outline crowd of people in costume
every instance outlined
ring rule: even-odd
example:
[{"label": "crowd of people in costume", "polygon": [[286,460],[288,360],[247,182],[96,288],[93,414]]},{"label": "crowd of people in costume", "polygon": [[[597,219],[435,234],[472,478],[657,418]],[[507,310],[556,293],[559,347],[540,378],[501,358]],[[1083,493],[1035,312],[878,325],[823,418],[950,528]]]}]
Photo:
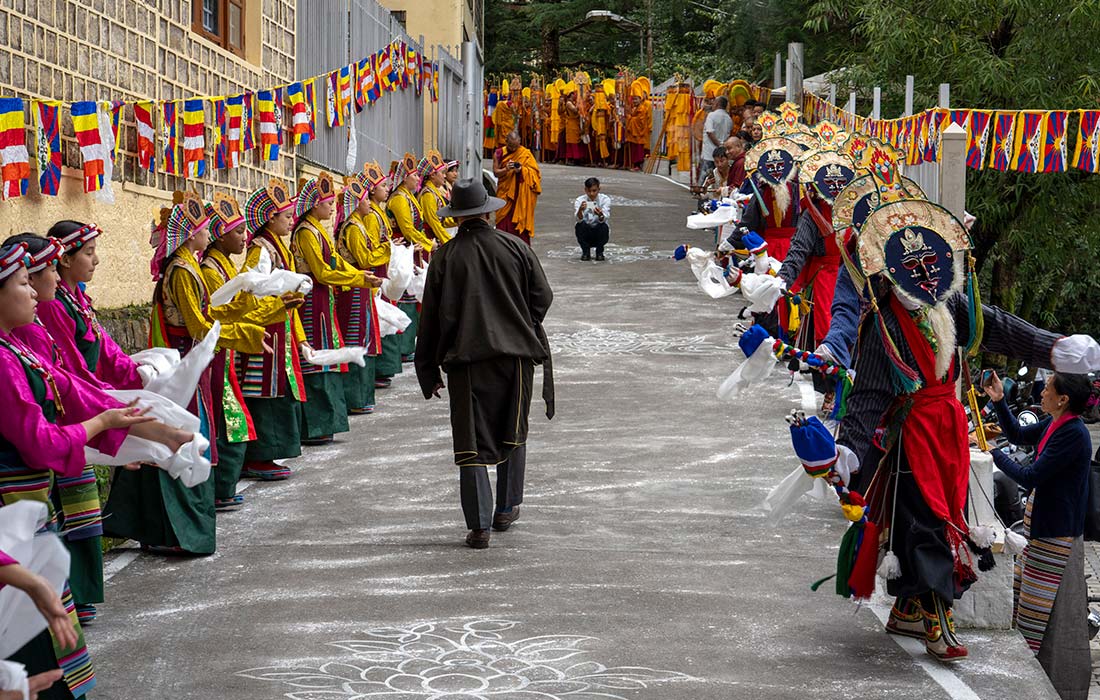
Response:
[{"label": "crowd of people in costume", "polygon": [[[209,203],[190,193],[178,193],[151,225],[153,300],[149,351],[127,356],[99,321],[85,287],[94,278],[100,229],[94,224],[62,220],[41,233],[22,233],[0,243],[0,368],[6,419],[0,423],[0,549],[22,547],[15,522],[24,522],[28,542],[36,531],[58,532],[68,552],[61,597],[43,579],[15,562],[33,559],[0,552],[0,602],[7,585],[25,590],[51,626],[9,649],[18,636],[5,626],[11,609],[0,605],[0,658],[23,663],[40,698],[80,698],[96,684],[82,629],[97,618],[96,605],[104,601],[103,536],[132,539],[146,552],[167,555],[208,555],[216,549],[216,512],[240,507],[239,478],[281,481],[294,476],[284,462],[351,429],[348,417],[375,411],[378,396],[414,357],[423,278],[430,257],[453,238],[457,224],[445,215],[458,166],[432,150],[420,160],[408,153],[386,171],[373,162],[340,185],[326,172],[301,180],[296,192],[277,178],[251,193],[243,203],[219,191]],[[106,503],[101,503],[93,464],[117,464]],[[402,287],[391,268],[399,257],[410,260]]]},{"label": "crowd of people in costume", "polygon": [[652,87],[648,78],[620,75],[615,79],[593,80],[587,73],[579,72],[570,81],[560,78],[543,86],[538,79],[524,87],[518,77],[502,81],[499,90],[495,84],[486,89],[484,117],[484,156],[489,159],[496,149],[504,147],[509,134],[516,132],[520,143],[534,154],[538,161],[640,170],[649,154],[653,127]]},{"label": "crowd of people in costume", "polygon": [[[944,662],[969,656],[954,623],[953,606],[996,560],[991,550],[1004,538],[1006,550],[1015,554],[1014,620],[1063,698],[1087,698],[1090,673],[1081,554],[1091,444],[1081,418],[1092,386],[1084,374],[1100,369],[1100,347],[1089,335],[1066,336],[1040,329],[1001,309],[981,304],[967,224],[928,198],[914,182],[900,175],[900,157],[890,146],[825,122],[807,127],[796,106],[787,103],[756,118],[763,135],[744,155],[746,176],[739,188],[731,183],[713,188],[714,202],[688,221],[719,226],[716,248],[681,246],[675,257],[689,260],[703,290],[716,298],[741,292],[753,314],[753,324],[743,329],[738,342],[748,359],[723,383],[719,396],[753,402],[752,391],[778,361],[811,373],[821,400],[821,418],[796,412],[787,420],[801,466],[769,495],[768,508],[780,513],[806,491],[801,472],[823,480],[836,494],[848,526],[837,561],[836,593],[861,601],[870,600],[880,576],[893,600],[886,631],[923,640],[929,654]],[[971,465],[973,445],[986,445],[978,419],[970,420],[959,398],[959,387],[971,386],[970,360],[984,351],[1055,372],[1043,395],[1043,408],[1051,417],[1023,429],[1009,411],[996,373],[983,386],[1010,440],[1040,445],[1034,463],[1021,466],[994,449],[993,462],[1032,491],[1023,525],[1026,545],[1002,524],[972,523]]]}]

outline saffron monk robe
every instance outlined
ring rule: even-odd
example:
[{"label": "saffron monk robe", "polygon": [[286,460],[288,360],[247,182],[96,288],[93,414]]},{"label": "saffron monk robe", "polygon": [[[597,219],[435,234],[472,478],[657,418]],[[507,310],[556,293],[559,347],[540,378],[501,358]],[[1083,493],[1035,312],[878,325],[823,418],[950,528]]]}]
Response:
[{"label": "saffron monk robe", "polygon": [[[298,221],[292,240],[291,248],[299,272],[309,275],[313,281],[313,288],[301,308],[302,324],[310,345],[314,350],[335,349],[345,346],[335,313],[335,289],[342,287],[376,287],[382,282],[372,274],[356,269],[340,256],[328,231],[327,224],[332,215],[335,196],[333,181],[329,173],[323,172],[317,177],[301,182],[296,207]],[[308,396],[302,411],[301,434],[303,445],[327,444],[333,440],[336,433],[347,432],[349,427],[343,375],[348,371],[347,365],[320,366],[308,364],[303,367]]]},{"label": "saffron monk robe", "polygon": [[[215,508],[219,510],[235,508],[243,503],[244,496],[235,492],[244,467],[248,443],[257,438],[254,418],[249,411],[241,387],[235,352],[231,349],[222,349],[216,354],[211,366],[211,391],[213,399],[213,419],[218,428],[217,446],[218,464],[214,473],[215,491]],[[247,237],[246,221],[236,200],[219,192],[215,194],[214,202],[206,205],[207,214],[210,219],[211,241],[203,257],[201,268],[208,292],[212,294],[239,274],[231,256],[245,252]],[[218,321],[234,323],[246,322],[265,327],[286,323],[289,310],[301,305],[302,295],[289,293],[280,298],[258,298],[242,290],[234,299],[211,312]]]},{"label": "saffron monk robe", "polygon": [[[387,205],[387,211],[393,225],[393,230],[414,247],[414,260],[417,265],[428,261],[436,245],[428,233],[422,210],[416,194],[420,184],[420,177],[417,171],[417,161],[411,153],[406,153],[402,160],[392,165],[391,180],[395,188],[390,195]],[[413,362],[420,306],[415,296],[406,290],[397,305],[411,320],[410,325],[398,336],[402,362]]]},{"label": "saffron monk robe", "polygon": [[530,244],[534,233],[535,209],[538,197],[541,193],[541,172],[538,164],[531,152],[520,144],[518,135],[513,133],[508,136],[506,147],[494,154],[494,173],[498,179],[497,194],[506,204],[495,213],[496,227],[501,230],[513,234]]}]

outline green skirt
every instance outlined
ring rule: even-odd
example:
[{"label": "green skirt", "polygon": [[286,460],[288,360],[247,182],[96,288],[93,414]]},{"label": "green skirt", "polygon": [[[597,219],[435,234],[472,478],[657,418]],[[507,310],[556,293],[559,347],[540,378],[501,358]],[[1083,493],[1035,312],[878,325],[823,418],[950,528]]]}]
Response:
[{"label": "green skirt", "polygon": [[246,397],[245,402],[253,418],[257,439],[245,444],[245,462],[267,462],[279,459],[295,458],[301,456],[301,445],[300,428],[302,403],[292,396],[286,396],[269,398],[257,397]]},{"label": "green skirt", "polygon": [[349,366],[349,371],[344,374],[344,390],[346,404],[349,412],[356,410],[375,406],[375,382],[376,357],[365,357],[365,365],[361,368],[353,364]]},{"label": "green skirt", "polygon": [[301,413],[301,440],[311,440],[349,431],[349,425],[344,390],[344,374],[337,372],[319,372],[305,375],[307,401],[303,405]]},{"label": "green skirt", "polygon": [[244,463],[248,442],[231,443],[224,435],[219,435],[217,439],[218,464],[212,467],[215,490],[215,498],[220,499],[232,498],[236,493],[236,489]]},{"label": "green skirt", "polygon": [[390,335],[382,338],[382,351],[381,355],[377,357],[376,368],[376,376],[381,377],[391,377],[402,373],[403,370],[401,360],[401,335]]},{"label": "green skirt", "polygon": [[98,535],[84,539],[71,540],[67,538],[63,540],[71,555],[69,582],[74,603],[78,605],[103,603],[104,599],[104,591],[102,537]]},{"label": "green skirt", "polygon": [[403,357],[415,354],[416,339],[419,322],[419,313],[417,309],[418,303],[414,301],[412,302],[399,302],[398,308],[406,314],[411,319],[411,323],[398,337],[401,341],[400,352]]},{"label": "green skirt", "polygon": [[214,502],[214,478],[189,489],[160,468],[145,466],[136,472],[118,468],[104,512],[104,534],[113,537],[135,540],[145,545],[179,547],[192,554],[210,554],[215,551],[216,529]]}]

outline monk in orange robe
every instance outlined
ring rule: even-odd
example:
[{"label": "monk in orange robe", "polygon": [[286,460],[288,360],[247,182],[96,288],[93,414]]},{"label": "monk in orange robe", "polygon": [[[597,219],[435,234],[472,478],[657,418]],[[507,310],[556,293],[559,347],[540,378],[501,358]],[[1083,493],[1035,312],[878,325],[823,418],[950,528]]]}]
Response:
[{"label": "monk in orange robe", "polygon": [[517,128],[517,117],[519,109],[519,90],[511,90],[505,100],[505,93],[501,94],[501,101],[497,103],[493,116],[497,147],[504,147],[508,135]]},{"label": "monk in orange robe", "polygon": [[626,135],[628,164],[631,169],[636,171],[640,169],[648,154],[653,121],[652,106],[646,96],[636,94],[631,97],[631,110],[626,121]]},{"label": "monk in orange robe", "polygon": [[535,207],[541,191],[541,173],[538,163],[531,151],[522,145],[518,134],[514,131],[507,135],[505,146],[494,153],[494,173],[498,180],[497,195],[507,203],[496,214],[496,228],[515,235],[530,244],[534,230]]},{"label": "monk in orange robe", "polygon": [[585,150],[582,145],[582,139],[581,120],[582,112],[577,100],[577,92],[573,91],[566,96],[564,105],[565,147],[564,158],[572,165],[584,160],[585,156]]}]

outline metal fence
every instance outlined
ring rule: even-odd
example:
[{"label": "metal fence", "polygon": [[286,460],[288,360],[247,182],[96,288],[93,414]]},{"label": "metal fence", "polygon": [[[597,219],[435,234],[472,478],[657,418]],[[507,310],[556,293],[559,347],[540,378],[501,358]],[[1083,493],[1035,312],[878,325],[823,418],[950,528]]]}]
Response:
[{"label": "metal fence", "polygon": [[[364,162],[377,161],[386,170],[391,161],[399,159],[407,152],[422,155],[426,142],[433,144],[447,157],[460,157],[462,124],[455,106],[461,104],[462,79],[461,64],[440,45],[424,50],[423,42],[413,40],[389,11],[374,0],[297,0],[297,77],[302,79],[328,72],[377,52],[395,39],[439,62],[442,73],[439,79],[439,103],[432,104],[426,85],[421,96],[412,88],[383,94],[381,99],[352,114],[348,126],[332,128],[322,124],[327,87],[319,82],[317,100],[319,107],[317,137],[297,152],[301,159],[335,173],[349,174],[362,168]],[[346,167],[353,128],[356,151],[353,168]],[[425,123],[426,112],[434,122]],[[454,85],[456,70],[458,85]]]}]

